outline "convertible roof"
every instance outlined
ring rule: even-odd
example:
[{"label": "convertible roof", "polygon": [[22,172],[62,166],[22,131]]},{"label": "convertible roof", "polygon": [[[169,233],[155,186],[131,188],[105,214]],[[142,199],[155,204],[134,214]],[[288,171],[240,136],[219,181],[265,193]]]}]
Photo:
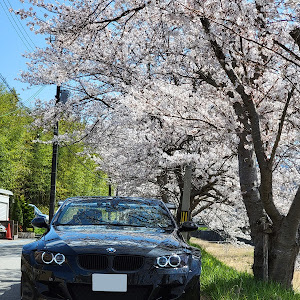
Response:
[{"label": "convertible roof", "polygon": [[152,198],[135,197],[123,196],[73,196],[75,197],[70,197],[65,200],[80,200],[99,199],[116,200],[118,199],[123,200],[121,199],[136,200],[145,201],[152,200],[161,201],[160,199]]}]

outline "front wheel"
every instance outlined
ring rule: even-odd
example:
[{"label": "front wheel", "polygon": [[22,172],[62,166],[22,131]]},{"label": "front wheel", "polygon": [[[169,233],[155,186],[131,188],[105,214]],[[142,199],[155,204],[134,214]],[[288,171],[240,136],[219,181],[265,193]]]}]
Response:
[{"label": "front wheel", "polygon": [[194,277],[193,280],[193,284],[192,282],[190,287],[189,287],[187,292],[184,298],[184,299],[193,300],[199,300],[200,298],[200,277]]},{"label": "front wheel", "polygon": [[31,284],[29,279],[26,275],[22,273],[21,278],[21,286],[20,290],[21,296],[21,300],[33,300],[35,299],[34,295],[34,291]]},{"label": "front wheel", "polygon": [[200,298],[200,279],[198,279],[194,286],[193,290],[193,294],[192,299],[199,300]]}]

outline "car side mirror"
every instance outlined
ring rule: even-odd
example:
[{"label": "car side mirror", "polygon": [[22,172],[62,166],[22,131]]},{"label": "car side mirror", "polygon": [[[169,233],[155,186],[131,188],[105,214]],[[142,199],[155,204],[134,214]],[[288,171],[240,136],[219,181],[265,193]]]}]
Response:
[{"label": "car side mirror", "polygon": [[185,222],[184,222],[180,225],[179,230],[181,232],[185,232],[196,231],[198,229],[198,225],[195,223],[191,221],[187,221]]},{"label": "car side mirror", "polygon": [[47,223],[45,218],[41,217],[38,217],[34,218],[31,222],[31,223],[34,227],[41,228],[45,228],[49,230],[49,224]]},{"label": "car side mirror", "polygon": [[177,208],[177,206],[173,203],[165,203],[166,207],[170,210],[176,210]]}]

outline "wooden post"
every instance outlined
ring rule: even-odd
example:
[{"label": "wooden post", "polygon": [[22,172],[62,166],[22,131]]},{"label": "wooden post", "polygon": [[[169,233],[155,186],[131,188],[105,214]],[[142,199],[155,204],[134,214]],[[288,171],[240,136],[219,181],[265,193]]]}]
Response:
[{"label": "wooden post", "polygon": [[268,253],[269,239],[267,231],[268,231],[268,226],[267,222],[263,222],[263,279],[264,281],[268,281]]},{"label": "wooden post", "polygon": [[269,269],[268,261],[269,259],[269,235],[272,231],[271,224],[267,216],[265,216],[260,219],[260,223],[262,227],[263,239],[263,281],[268,281],[269,277],[268,275]]},{"label": "wooden post", "polygon": [[[191,185],[192,169],[190,165],[187,165],[185,169],[184,184],[183,194],[181,210],[181,218],[180,223],[182,223],[186,221],[189,221],[191,216],[190,215],[190,201]],[[189,236],[187,232],[183,232],[182,234],[185,240],[188,241],[189,237]]]}]

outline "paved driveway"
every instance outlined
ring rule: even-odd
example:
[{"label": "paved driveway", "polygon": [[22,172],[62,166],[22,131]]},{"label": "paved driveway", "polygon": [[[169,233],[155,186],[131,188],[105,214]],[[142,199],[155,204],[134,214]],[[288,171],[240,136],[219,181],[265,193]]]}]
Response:
[{"label": "paved driveway", "polygon": [[26,239],[6,240],[0,239],[0,300],[20,300],[20,274],[21,276],[20,267],[20,258],[22,246],[35,240]]}]

